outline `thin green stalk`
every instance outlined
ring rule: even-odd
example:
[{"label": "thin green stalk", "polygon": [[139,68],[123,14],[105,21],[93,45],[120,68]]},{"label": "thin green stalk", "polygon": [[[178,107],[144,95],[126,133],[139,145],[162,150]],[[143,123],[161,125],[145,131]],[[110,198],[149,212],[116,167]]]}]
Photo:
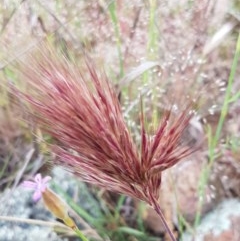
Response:
[{"label": "thin green stalk", "polygon": [[[155,49],[156,45],[157,35],[156,36],[155,21],[155,16],[156,4],[156,0],[149,0],[149,15],[148,32],[148,41],[147,45],[148,57],[152,59],[154,56]],[[144,84],[147,83],[148,77],[148,72],[145,72],[143,76],[143,82]]]},{"label": "thin green stalk", "polygon": [[119,66],[120,70],[119,77],[122,78],[124,74],[123,62],[123,58],[121,50],[121,41],[119,27],[118,19],[116,13],[116,5],[114,0],[112,0],[108,7],[111,19],[113,23],[114,29],[116,40],[118,54],[119,60]]},{"label": "thin green stalk", "polygon": [[11,154],[7,156],[5,156],[7,157],[3,159],[3,163],[4,162],[1,170],[0,171],[0,178],[1,180],[3,176],[4,176],[6,168],[8,167],[9,162],[11,158]]},{"label": "thin green stalk", "polygon": [[232,99],[231,94],[234,78],[236,71],[238,62],[240,55],[240,32],[238,38],[237,42],[236,49],[232,65],[229,77],[223,105],[215,134],[214,136],[212,133],[210,128],[209,131],[209,136],[208,140],[209,144],[209,163],[204,169],[201,175],[199,186],[199,199],[197,212],[195,220],[194,227],[195,227],[199,224],[201,215],[201,212],[205,195],[205,191],[209,177],[212,166],[216,158],[215,151],[216,148],[218,143],[225,120],[228,112],[230,101]]},{"label": "thin green stalk", "polygon": [[229,103],[236,102],[240,97],[240,91],[238,91],[235,95],[230,98],[232,99],[229,99]]},{"label": "thin green stalk", "polygon": [[151,237],[144,232],[138,230],[130,227],[124,226],[117,228],[117,232],[119,232],[133,236],[141,239],[142,240],[146,240],[151,241],[149,240],[155,241],[159,240],[159,239],[155,237]]},{"label": "thin green stalk", "polygon": [[192,231],[190,226],[189,224],[183,216],[180,210],[178,197],[176,187],[175,183],[174,185],[173,175],[171,171],[170,177],[171,183],[172,188],[173,186],[173,191],[175,198],[177,206],[177,212],[178,224],[178,228],[180,236],[179,241],[183,240],[182,239],[181,237],[184,231],[184,227],[188,228],[186,229]]},{"label": "thin green stalk", "polygon": [[138,226],[138,230],[139,229],[143,232],[147,231],[145,229],[145,228],[143,220],[143,214],[145,211],[145,203],[141,202],[139,202],[137,210],[137,217],[136,221]]},{"label": "thin green stalk", "polygon": [[121,195],[118,200],[117,206],[114,213],[114,216],[116,220],[119,218],[120,214],[120,210],[123,205],[126,198],[124,195]]},{"label": "thin green stalk", "polygon": [[[231,92],[233,84],[234,78],[236,72],[239,56],[240,58],[240,32],[239,34],[236,49],[234,58],[230,74],[228,81],[228,84],[224,100],[223,106],[220,117],[216,132],[216,133],[213,140],[213,147],[215,148],[217,144],[221,134],[222,128],[228,112],[229,102],[229,101],[231,98]],[[211,152],[211,155],[213,155],[213,149]]]},{"label": "thin green stalk", "polygon": [[74,231],[77,235],[79,237],[83,240],[81,241],[89,241],[78,228],[79,227],[77,227],[73,228]]},{"label": "thin green stalk", "polygon": [[[157,39],[157,32],[155,20],[156,11],[157,5],[157,1],[155,0],[149,0],[149,14],[148,33],[148,41],[147,45],[148,57],[150,59],[154,59],[156,53]],[[153,104],[152,119],[153,127],[157,127],[158,123],[157,109],[156,104],[157,99],[156,98],[156,92],[154,88],[152,91],[153,98],[152,102]],[[149,73],[150,72],[146,71],[143,76],[143,84],[149,83],[148,82],[149,77]]]}]

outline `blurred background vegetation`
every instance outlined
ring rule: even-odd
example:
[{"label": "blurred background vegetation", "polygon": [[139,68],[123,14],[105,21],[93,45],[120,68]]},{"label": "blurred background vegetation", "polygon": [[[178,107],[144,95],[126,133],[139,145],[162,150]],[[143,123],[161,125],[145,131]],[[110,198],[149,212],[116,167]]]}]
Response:
[{"label": "blurred background vegetation", "polygon": [[[162,112],[177,95],[179,102],[174,104],[178,110],[189,99],[200,95],[198,113],[191,123],[184,137],[190,145],[203,139],[199,151],[164,174],[160,201],[167,220],[179,240],[188,240],[184,234],[189,233],[195,240],[199,240],[197,233],[201,218],[214,211],[217,205],[225,200],[240,199],[240,70],[237,60],[240,50],[235,50],[240,27],[240,4],[238,0],[147,0],[91,1],[77,0],[1,0],[0,9],[0,162],[0,190],[1,202],[0,215],[12,216],[11,211],[4,208],[22,180],[30,177],[39,172],[46,174],[56,171],[48,163],[54,157],[49,151],[47,143],[52,141],[50,136],[45,136],[30,119],[26,124],[24,108],[16,108],[14,96],[10,95],[5,88],[11,81],[18,84],[18,77],[13,67],[16,60],[20,60],[44,38],[51,38],[55,45],[73,53],[77,61],[86,53],[93,58],[99,68],[104,70],[118,92],[124,116],[137,142],[139,138],[139,107],[140,95],[143,96],[150,128],[158,123]],[[151,209],[138,201],[81,183],[65,171],[62,175],[72,183],[62,188],[57,177],[52,187],[68,201],[80,226],[88,230],[94,240],[168,240],[160,221]],[[236,233],[236,225],[240,225],[240,212],[237,218],[230,222],[227,239],[220,231],[219,236],[214,236],[210,230],[202,240],[240,240],[240,232]],[[71,234],[65,233],[66,240],[73,240]],[[16,237],[12,239],[7,237],[1,240],[18,240]],[[0,226],[5,226],[7,221],[1,221]],[[27,228],[23,227],[21,232],[27,232]],[[33,240],[29,233],[27,240]],[[16,220],[14,226],[21,222]]]}]

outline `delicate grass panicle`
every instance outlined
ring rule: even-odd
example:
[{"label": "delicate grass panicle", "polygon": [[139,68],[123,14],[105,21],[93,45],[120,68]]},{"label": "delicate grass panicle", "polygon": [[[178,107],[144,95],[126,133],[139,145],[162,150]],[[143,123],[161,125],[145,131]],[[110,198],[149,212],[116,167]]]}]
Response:
[{"label": "delicate grass panicle", "polygon": [[172,166],[192,152],[190,147],[180,145],[180,138],[192,115],[190,104],[173,120],[170,112],[165,113],[154,136],[148,135],[144,127],[144,115],[142,110],[141,117],[141,150],[139,151],[130,134],[123,117],[117,96],[105,75],[96,73],[96,67],[89,58],[85,58],[80,68],[62,54],[56,53],[53,48],[42,45],[40,49],[30,55],[26,63],[20,64],[20,78],[27,83],[26,91],[18,92],[18,95],[29,103],[35,119],[42,129],[62,143],[52,148],[58,157],[57,163],[65,167],[83,180],[116,192],[124,194],[143,200],[153,206],[163,220],[165,227],[169,230],[161,212],[158,202],[162,171]]}]

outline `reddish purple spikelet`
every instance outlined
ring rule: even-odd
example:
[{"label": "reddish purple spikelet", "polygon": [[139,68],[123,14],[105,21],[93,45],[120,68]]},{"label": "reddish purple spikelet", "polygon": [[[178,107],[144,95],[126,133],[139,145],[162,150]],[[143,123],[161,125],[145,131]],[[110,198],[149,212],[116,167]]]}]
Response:
[{"label": "reddish purple spikelet", "polygon": [[148,135],[144,127],[144,116],[142,110],[141,117],[141,151],[139,152],[130,134],[123,117],[118,99],[113,89],[110,85],[105,75],[100,75],[96,73],[95,67],[89,59],[85,59],[80,69],[62,56],[56,54],[49,48],[44,47],[39,51],[30,57],[29,65],[21,65],[22,80],[27,81],[27,92],[21,94],[30,104],[37,122],[44,130],[62,143],[52,149],[58,154],[58,163],[86,181],[111,190],[138,198],[152,204],[152,200],[158,200],[162,171],[174,165],[193,151],[190,147],[180,145],[181,135],[187,126],[192,115],[189,106],[173,120],[171,113],[167,111],[163,116],[156,133],[153,137]]}]

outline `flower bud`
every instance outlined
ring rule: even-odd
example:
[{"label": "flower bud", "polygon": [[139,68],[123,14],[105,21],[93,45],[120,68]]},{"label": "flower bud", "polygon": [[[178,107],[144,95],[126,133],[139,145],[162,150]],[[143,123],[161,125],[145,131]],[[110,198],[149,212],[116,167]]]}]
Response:
[{"label": "flower bud", "polygon": [[52,214],[63,221],[67,226],[73,229],[77,228],[76,227],[76,225],[74,221],[69,217],[68,213],[68,209],[66,203],[56,194],[52,191],[50,189],[46,188],[44,192],[42,192],[42,197],[45,205]]}]

